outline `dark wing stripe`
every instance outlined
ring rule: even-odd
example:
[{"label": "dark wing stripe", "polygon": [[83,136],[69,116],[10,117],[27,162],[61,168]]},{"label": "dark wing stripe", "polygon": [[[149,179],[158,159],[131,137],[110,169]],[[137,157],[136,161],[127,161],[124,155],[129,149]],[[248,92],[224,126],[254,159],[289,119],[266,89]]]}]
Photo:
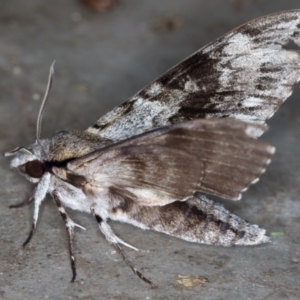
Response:
[{"label": "dark wing stripe", "polygon": [[[278,108],[290,95],[295,85],[300,80],[300,55],[298,51],[282,49],[282,45],[290,40],[300,46],[300,10],[292,10],[263,17],[249,22],[237,28],[204,47],[170,70],[134,96],[99,119],[95,126],[88,129],[89,132],[117,141],[148,131],[154,128],[199,118],[230,118],[262,124],[273,115]],[[256,137],[263,133],[259,129],[253,133]]]}]

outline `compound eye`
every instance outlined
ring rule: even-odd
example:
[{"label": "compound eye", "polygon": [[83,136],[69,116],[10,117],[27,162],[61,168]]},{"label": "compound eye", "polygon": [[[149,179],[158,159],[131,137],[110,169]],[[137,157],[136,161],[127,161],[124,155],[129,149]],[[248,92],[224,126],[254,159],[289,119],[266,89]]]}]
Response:
[{"label": "compound eye", "polygon": [[34,161],[30,161],[25,164],[25,170],[27,174],[31,177],[36,178],[41,178],[44,173],[44,167],[42,163],[38,160],[32,160]]}]

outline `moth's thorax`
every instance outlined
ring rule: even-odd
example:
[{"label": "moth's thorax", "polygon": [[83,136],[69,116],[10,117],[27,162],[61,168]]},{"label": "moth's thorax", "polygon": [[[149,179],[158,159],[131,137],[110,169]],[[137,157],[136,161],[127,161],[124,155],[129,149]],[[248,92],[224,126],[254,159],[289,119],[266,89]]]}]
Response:
[{"label": "moth's thorax", "polygon": [[[71,131],[61,131],[57,133],[50,139],[39,140],[25,149],[25,151],[18,151],[15,155],[11,162],[11,168],[24,176],[31,182],[35,183],[39,182],[40,178],[44,172],[52,172],[53,166],[59,163],[65,163],[70,160],[83,156],[94,151],[102,148],[112,143],[110,140],[102,138],[93,134],[82,131],[75,130]],[[30,176],[31,172],[28,172],[29,168],[34,171],[34,166],[28,164],[30,162],[36,163],[36,166],[41,168],[41,176],[39,176],[40,172],[37,172],[37,176]]]},{"label": "moth's thorax", "polygon": [[111,144],[112,141],[90,133],[83,131],[76,130],[68,131],[64,130],[59,132],[54,135],[50,141],[49,150],[47,159],[49,162],[54,161],[62,161],[69,160],[83,156],[89,153],[102,148]]}]

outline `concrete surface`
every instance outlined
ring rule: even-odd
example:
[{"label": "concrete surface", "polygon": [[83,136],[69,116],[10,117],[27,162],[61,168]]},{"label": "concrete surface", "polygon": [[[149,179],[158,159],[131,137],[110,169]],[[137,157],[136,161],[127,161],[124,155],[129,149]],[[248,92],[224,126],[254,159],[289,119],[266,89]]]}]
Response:
[{"label": "concrete surface", "polygon": [[[76,212],[69,212],[73,219],[87,228],[87,232],[76,230],[75,243],[78,272],[78,280],[73,284],[69,283],[71,276],[64,224],[50,198],[43,205],[37,231],[29,247],[22,251],[21,247],[31,227],[32,206],[16,209],[8,209],[9,205],[20,201],[29,195],[31,190],[30,184],[10,170],[8,159],[0,159],[0,186],[0,299],[299,299],[300,259],[300,190],[299,186],[300,172],[299,144],[300,130],[300,90],[298,86],[293,95],[269,123],[271,129],[263,138],[276,145],[277,151],[272,163],[260,182],[251,188],[238,203],[223,201],[224,205],[236,214],[278,236],[272,238],[272,244],[255,247],[220,248],[189,243],[154,232],[145,232],[134,227],[116,223],[112,224],[116,233],[129,243],[144,250],[139,253],[126,249],[127,254],[146,275],[159,285],[157,289],[152,289],[137,278],[101,236],[92,217]],[[35,140],[35,124],[41,99],[44,92],[50,64],[56,58],[54,85],[44,118],[42,136],[47,138],[60,129],[84,129],[98,119],[105,112],[124,100],[172,66],[208,42],[243,22],[272,12],[299,7],[299,0],[247,0],[226,1],[222,0],[166,0],[158,1],[118,0],[111,10],[101,13],[90,11],[75,1],[44,0],[18,1],[0,1],[0,153],[21,145],[25,146]],[[210,281],[201,286],[187,288],[174,284],[179,275],[204,276]]]}]

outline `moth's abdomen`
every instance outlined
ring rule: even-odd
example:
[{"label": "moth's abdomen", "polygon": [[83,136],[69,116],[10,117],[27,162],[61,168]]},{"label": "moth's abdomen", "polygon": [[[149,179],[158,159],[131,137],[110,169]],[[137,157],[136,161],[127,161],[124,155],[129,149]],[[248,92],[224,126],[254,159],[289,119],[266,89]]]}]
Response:
[{"label": "moth's abdomen", "polygon": [[[235,245],[254,245],[264,243],[269,241],[269,238],[265,236],[265,230],[260,228],[256,225],[252,225],[237,216],[232,214],[222,206],[209,200],[204,196],[195,196],[193,200],[186,202],[175,202],[165,207],[161,207],[160,212],[162,222],[153,227],[154,230],[165,232],[169,230],[169,234],[183,239],[188,241],[214,245],[230,246]],[[175,223],[173,217],[171,216],[176,212],[177,216]]]},{"label": "moth's abdomen", "polygon": [[[122,220],[144,229],[150,229],[183,239],[191,242],[195,242],[205,244],[226,246],[241,245],[254,245],[269,242],[269,238],[265,234],[265,230],[260,228],[256,225],[252,225],[237,216],[232,214],[222,206],[209,200],[204,196],[199,194],[192,197],[190,201],[182,202],[178,201],[164,206],[159,206],[151,207],[131,205],[127,206],[127,218]],[[121,208],[114,211],[120,216],[122,215]]]}]

